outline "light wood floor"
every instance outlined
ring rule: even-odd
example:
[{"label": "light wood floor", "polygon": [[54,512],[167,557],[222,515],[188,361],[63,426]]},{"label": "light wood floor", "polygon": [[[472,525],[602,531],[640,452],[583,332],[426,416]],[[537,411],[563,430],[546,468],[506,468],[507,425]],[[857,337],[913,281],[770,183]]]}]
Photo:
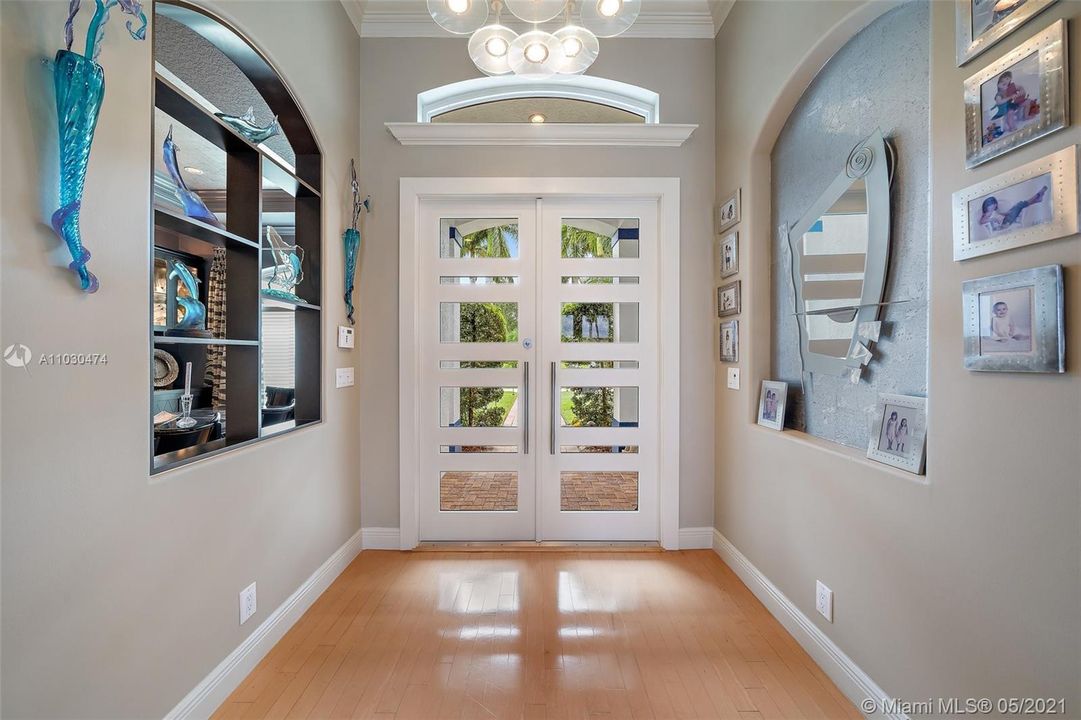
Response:
[{"label": "light wood floor", "polygon": [[682,718],[755,720],[773,718],[858,718],[862,716],[714,552],[704,550],[663,553],[579,552],[404,553],[364,551],[286,635],[216,713],[215,718],[381,718],[385,719]]}]

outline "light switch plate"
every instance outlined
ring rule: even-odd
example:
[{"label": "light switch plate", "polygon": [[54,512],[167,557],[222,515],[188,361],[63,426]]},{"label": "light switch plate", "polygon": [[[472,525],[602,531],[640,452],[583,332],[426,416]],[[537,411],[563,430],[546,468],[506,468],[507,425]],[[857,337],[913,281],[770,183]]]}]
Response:
[{"label": "light switch plate", "polygon": [[740,371],[738,367],[729,367],[727,374],[727,385],[728,389],[737,390],[740,388]]},{"label": "light switch plate", "polygon": [[347,326],[338,326],[338,347],[341,348],[350,349],[354,348],[354,329]]},{"label": "light switch plate", "polygon": [[336,368],[336,388],[341,388],[354,385],[354,367],[349,367],[345,368]]}]

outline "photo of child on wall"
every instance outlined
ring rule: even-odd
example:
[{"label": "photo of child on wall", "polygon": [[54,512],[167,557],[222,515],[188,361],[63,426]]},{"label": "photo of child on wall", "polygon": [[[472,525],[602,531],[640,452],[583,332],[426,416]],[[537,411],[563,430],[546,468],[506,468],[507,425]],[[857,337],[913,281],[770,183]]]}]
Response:
[{"label": "photo of child on wall", "polygon": [[902,457],[911,449],[909,439],[911,432],[912,422],[915,418],[916,410],[894,405],[887,405],[885,411],[886,420],[881,427],[878,450]]},{"label": "photo of child on wall", "polygon": [[971,242],[979,242],[1019,230],[1049,223],[1054,217],[1051,189],[1052,173],[1046,173],[969,201],[968,207]]},{"label": "photo of child on wall", "polygon": [[983,83],[980,89],[981,106],[983,122],[983,145],[988,145],[1021,130],[1038,121],[1041,110],[1039,103],[1039,52],[1034,52],[999,75]]},{"label": "photo of child on wall", "polygon": [[1033,288],[1028,286],[982,293],[979,297],[980,329],[980,353],[1031,353],[1033,349],[1033,320],[1032,316],[1033,300]]}]

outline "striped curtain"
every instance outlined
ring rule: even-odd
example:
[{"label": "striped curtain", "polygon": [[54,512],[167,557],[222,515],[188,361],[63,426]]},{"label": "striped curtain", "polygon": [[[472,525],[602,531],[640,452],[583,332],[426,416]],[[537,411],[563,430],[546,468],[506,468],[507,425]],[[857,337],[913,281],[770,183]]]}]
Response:
[{"label": "striped curtain", "polygon": [[[207,329],[216,338],[226,338],[226,249],[221,247],[215,249],[208,278]],[[226,399],[226,347],[221,345],[209,345],[207,349],[207,358],[204,382],[212,387],[212,405],[216,408],[224,408]]]}]

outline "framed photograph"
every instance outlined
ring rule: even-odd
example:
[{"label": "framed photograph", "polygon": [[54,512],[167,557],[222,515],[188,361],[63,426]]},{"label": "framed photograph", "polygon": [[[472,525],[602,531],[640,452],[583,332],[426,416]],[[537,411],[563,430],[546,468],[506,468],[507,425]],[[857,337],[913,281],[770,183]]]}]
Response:
[{"label": "framed photograph", "polygon": [[964,363],[966,370],[1008,372],[1065,373],[1065,342],[1063,277],[1061,265],[1051,265],[967,281],[963,285],[964,327]]},{"label": "framed photograph", "polygon": [[718,317],[725,317],[739,314],[741,310],[741,285],[740,281],[735,281],[722,286],[717,289],[717,309]]},{"label": "framed photograph", "polygon": [[869,440],[867,458],[917,474],[923,474],[926,431],[926,398],[888,394],[883,394],[878,397],[874,422]]},{"label": "framed photograph", "polygon": [[954,258],[958,261],[1079,233],[1077,146],[1071,146],[953,194],[954,227]]},{"label": "framed photograph", "polygon": [[761,388],[757,424],[766,427],[779,431],[783,430],[788,386],[786,382],[774,381],[763,381]]},{"label": "framed photograph", "polygon": [[720,277],[724,278],[736,274],[739,270],[739,235],[738,231],[734,231],[720,239],[719,251],[720,271]]},{"label": "framed photograph", "polygon": [[740,189],[737,189],[732,195],[723,202],[717,209],[717,232],[719,233],[739,223],[741,217],[740,200]]},{"label": "framed photograph", "polygon": [[1053,4],[1056,0],[957,0],[956,26],[957,30],[957,63],[959,67],[983,52],[1020,26]]},{"label": "framed photograph", "polygon": [[719,339],[720,347],[720,361],[727,363],[738,363],[739,359],[739,343],[738,320],[733,320],[720,323]]},{"label": "framed photograph", "polygon": [[964,87],[966,125],[966,166],[971,168],[1022,145],[1066,127],[1068,123],[1068,88],[1067,67],[1064,61],[1067,50],[1065,21],[1060,20],[966,80]]}]

